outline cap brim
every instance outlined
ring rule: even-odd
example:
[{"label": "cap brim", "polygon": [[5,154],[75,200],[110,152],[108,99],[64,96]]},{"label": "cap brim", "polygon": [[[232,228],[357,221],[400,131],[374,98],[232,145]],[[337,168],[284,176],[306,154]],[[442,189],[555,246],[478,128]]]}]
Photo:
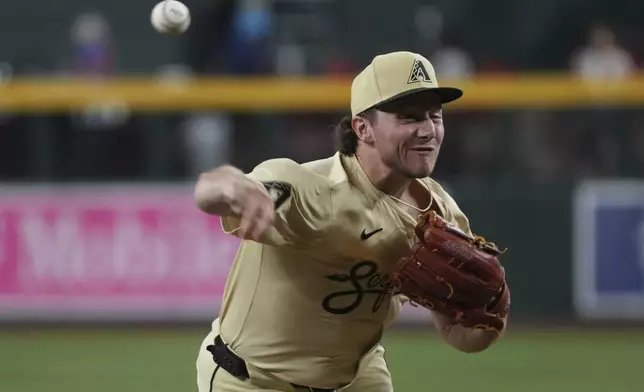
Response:
[{"label": "cap brim", "polygon": [[443,104],[455,101],[456,100],[463,96],[463,90],[453,87],[426,87],[424,88],[411,89],[396,95],[375,105],[374,107],[379,108],[383,105],[390,104],[394,102],[409,99],[418,102],[426,101],[431,102],[437,102]]}]

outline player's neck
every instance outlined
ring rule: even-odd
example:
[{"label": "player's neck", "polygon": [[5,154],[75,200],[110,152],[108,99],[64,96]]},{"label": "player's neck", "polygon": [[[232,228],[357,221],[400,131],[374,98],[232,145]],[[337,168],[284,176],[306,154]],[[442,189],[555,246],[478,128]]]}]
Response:
[{"label": "player's neck", "polygon": [[377,160],[365,159],[361,158],[361,155],[357,154],[357,158],[360,165],[372,184],[380,191],[394,197],[401,198],[409,188],[412,180],[405,176],[395,172]]}]

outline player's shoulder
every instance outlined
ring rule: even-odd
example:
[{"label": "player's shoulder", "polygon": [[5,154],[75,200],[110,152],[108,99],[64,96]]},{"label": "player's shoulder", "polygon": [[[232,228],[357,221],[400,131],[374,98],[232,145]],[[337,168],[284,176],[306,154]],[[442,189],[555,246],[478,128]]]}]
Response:
[{"label": "player's shoulder", "polygon": [[449,201],[450,202],[456,203],[454,199],[441,183],[434,179],[430,177],[423,178],[423,180],[432,193],[435,197],[437,196],[445,202]]},{"label": "player's shoulder", "polygon": [[317,220],[328,221],[334,214],[334,205],[331,187],[326,171],[328,165],[332,165],[332,158],[300,163],[288,158],[275,158],[264,161],[257,165],[249,175],[253,178],[263,183],[269,189],[278,189],[280,193],[286,191],[295,201],[300,211]]},{"label": "player's shoulder", "polygon": [[275,181],[287,183],[297,187],[328,187],[328,180],[324,174],[324,167],[326,162],[331,162],[331,158],[322,159],[317,161],[312,161],[299,163],[289,158],[274,158],[263,161],[254,168],[250,175],[262,181]]}]

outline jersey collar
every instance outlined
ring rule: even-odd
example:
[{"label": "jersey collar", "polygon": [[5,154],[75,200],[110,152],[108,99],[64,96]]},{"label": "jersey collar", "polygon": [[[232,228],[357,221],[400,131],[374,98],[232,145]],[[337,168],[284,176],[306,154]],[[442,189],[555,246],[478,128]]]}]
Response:
[{"label": "jersey collar", "polygon": [[357,188],[364,194],[368,201],[374,205],[388,195],[378,189],[373,185],[360,164],[356,156],[346,156],[338,153],[340,162],[345,171],[350,183]]},{"label": "jersey collar", "polygon": [[[381,191],[373,185],[360,164],[356,156],[346,156],[336,152],[337,164],[338,169],[342,168],[348,177],[348,181],[362,192],[370,203],[374,205],[380,201],[380,200],[388,198],[387,194]],[[445,214],[445,206],[443,200],[433,191],[428,179],[421,179],[420,182],[430,193],[442,216]]]}]

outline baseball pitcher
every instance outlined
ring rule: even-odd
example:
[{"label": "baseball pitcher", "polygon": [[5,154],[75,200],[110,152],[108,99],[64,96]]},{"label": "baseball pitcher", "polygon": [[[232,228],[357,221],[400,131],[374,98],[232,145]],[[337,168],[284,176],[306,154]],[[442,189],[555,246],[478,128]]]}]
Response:
[{"label": "baseball pitcher", "polygon": [[394,390],[380,341],[386,329],[395,319],[403,303],[408,300],[431,311],[438,331],[450,345],[464,352],[477,352],[487,349],[504,331],[510,302],[509,291],[499,259],[503,253],[495,245],[472,233],[467,218],[449,194],[431,177],[444,136],[442,106],[463,96],[461,89],[439,86],[433,67],[426,58],[412,52],[395,52],[377,56],[354,80],[351,89],[351,112],[336,128],[338,153],[325,159],[300,164],[288,159],[273,159],[261,163],[247,174],[231,166],[222,166],[201,175],[195,186],[195,199],[200,210],[220,217],[224,231],[243,239],[228,278],[222,308],[198,351],[198,392],[271,391],[303,391],[390,392]]}]

